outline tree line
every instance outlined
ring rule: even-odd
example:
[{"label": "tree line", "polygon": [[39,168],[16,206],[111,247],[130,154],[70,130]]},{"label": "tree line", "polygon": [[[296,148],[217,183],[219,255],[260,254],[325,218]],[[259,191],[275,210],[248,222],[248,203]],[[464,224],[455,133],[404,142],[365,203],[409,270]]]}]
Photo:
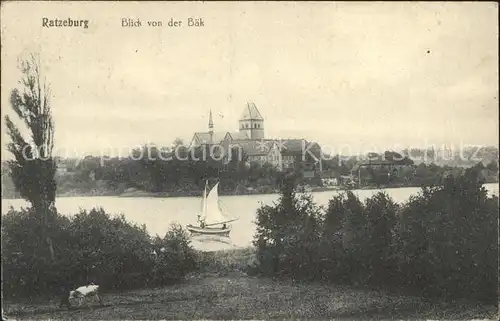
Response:
[{"label": "tree line", "polygon": [[[154,193],[161,192],[172,192],[184,195],[196,195],[200,193],[207,179],[218,179],[223,193],[245,192],[245,187],[259,187],[262,192],[271,191],[276,188],[279,177],[284,175],[268,164],[263,165],[246,163],[246,159],[235,155],[228,160],[220,160],[207,157],[203,158],[204,151],[199,147],[195,152],[188,152],[187,146],[181,146],[180,150],[177,155],[171,155],[167,157],[159,157],[158,154],[170,150],[147,145],[132,152],[131,157],[121,158],[104,158],[89,156],[79,161],[69,169],[70,174],[58,176],[58,179],[61,193],[66,190],[91,188],[95,186],[97,181],[104,182],[103,189],[121,194],[128,189],[135,189]],[[133,155],[151,155],[151,157],[138,157]]]},{"label": "tree line", "polygon": [[[171,148],[160,148],[153,145],[147,145],[133,151],[129,157],[104,157],[88,156],[79,160],[62,160],[67,168],[67,172],[55,176],[58,194],[72,193],[87,195],[92,191],[96,191],[97,195],[117,195],[130,190],[136,190],[155,193],[169,193],[175,195],[198,195],[202,190],[206,179],[219,179],[222,194],[244,194],[252,191],[266,193],[279,190],[282,177],[292,171],[300,177],[301,171],[300,164],[291,169],[281,172],[269,164],[247,164],[245,155],[232,157],[231,161],[208,159],[199,159],[203,151],[199,150],[192,155],[180,140],[176,140]],[[442,184],[444,177],[451,173],[456,175],[464,171],[465,167],[421,163],[416,165],[407,156],[393,163],[399,167],[394,171],[389,167],[362,167],[356,170],[356,165],[361,162],[354,157],[342,157],[338,155],[323,161],[323,174],[328,173],[337,179],[339,185],[345,184],[343,177],[352,175],[353,182],[362,186],[383,187],[414,186],[412,187],[429,186]],[[498,162],[493,160],[485,165],[479,161],[475,166],[481,169],[481,173],[486,183],[498,182]],[[14,197],[14,185],[6,169],[2,174],[2,190],[5,197]],[[302,179],[301,185],[322,186],[323,182],[318,173],[314,178]],[[393,152],[386,151],[382,154],[371,154],[371,159],[384,159]],[[174,155],[159,157],[159,153],[170,153],[174,147],[178,149],[178,158]],[[151,155],[151,157],[138,157],[138,155]]]}]

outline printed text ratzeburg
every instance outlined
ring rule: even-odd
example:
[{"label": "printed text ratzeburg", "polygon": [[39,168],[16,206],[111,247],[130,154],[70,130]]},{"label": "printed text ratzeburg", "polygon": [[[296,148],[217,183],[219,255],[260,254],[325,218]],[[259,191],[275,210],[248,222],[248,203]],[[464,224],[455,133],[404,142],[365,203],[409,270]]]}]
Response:
[{"label": "printed text ratzeburg", "polygon": [[42,18],[42,27],[50,28],[55,27],[80,27],[86,29],[88,28],[89,20],[76,20],[69,18],[63,20],[61,19],[50,19],[46,17]]}]

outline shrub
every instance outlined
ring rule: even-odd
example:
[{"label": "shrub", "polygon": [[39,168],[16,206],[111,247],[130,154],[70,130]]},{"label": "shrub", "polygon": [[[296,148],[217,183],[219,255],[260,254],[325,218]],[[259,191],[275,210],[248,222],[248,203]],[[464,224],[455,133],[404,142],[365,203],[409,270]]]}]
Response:
[{"label": "shrub", "polygon": [[339,194],[330,199],[324,218],[321,234],[321,238],[319,246],[319,252],[320,260],[319,268],[323,279],[330,279],[340,281],[347,281],[344,277],[346,271],[343,271],[340,262],[344,260],[344,254],[342,242],[343,241],[342,228],[342,223],[345,217],[345,211],[344,206],[345,198],[345,194]]},{"label": "shrub", "polygon": [[496,196],[489,198],[475,169],[470,169],[458,177],[448,176],[441,187],[424,190],[407,204],[400,215],[398,256],[400,268],[410,286],[420,289],[427,295],[453,297],[467,296],[482,299],[497,297],[498,229],[498,200]]},{"label": "shrub", "polygon": [[[122,289],[161,284],[167,279],[171,281],[180,279],[193,268],[194,257],[185,233],[179,226],[173,226],[161,240],[154,242],[143,227],[127,222],[123,216],[112,217],[99,208],[88,211],[81,211],[71,218],[55,214],[49,231],[53,237],[56,256],[55,263],[37,254],[37,221],[31,210],[22,209],[18,212],[12,209],[3,217],[2,232],[2,245],[3,287],[5,297],[20,297],[67,293],[73,287],[93,282],[100,285],[104,289]],[[167,250],[156,257],[151,253],[159,246]]]},{"label": "shrub", "polygon": [[257,233],[254,240],[254,244],[257,248],[257,259],[259,268],[262,274],[290,277],[294,279],[305,278],[313,278],[317,276],[318,261],[321,219],[320,209],[314,204],[310,195],[303,195],[299,197],[295,194],[295,177],[289,176],[282,186],[280,199],[272,206],[262,206],[257,213]]},{"label": "shrub", "polygon": [[363,203],[351,192],[333,197],[323,216],[308,196],[301,198],[294,195],[293,180],[286,181],[282,188],[280,200],[272,206],[262,206],[257,213],[257,231],[254,242],[257,247],[257,266],[261,274],[299,278],[310,278],[314,275],[326,280],[353,282],[359,284],[389,284],[410,289],[424,295],[451,298],[461,297],[492,301],[498,299],[498,196],[488,197],[478,169],[472,168],[456,175],[449,175],[443,178],[443,185],[424,188],[404,204],[398,205],[384,193],[375,194]]},{"label": "shrub", "polygon": [[364,207],[366,218],[366,241],[364,245],[366,271],[364,271],[369,282],[388,282],[393,271],[394,262],[392,260],[393,231],[396,221],[396,217],[398,209],[398,205],[385,193],[379,192],[366,200]]},{"label": "shrub", "polygon": [[[51,259],[39,251],[42,240],[40,232],[40,224],[36,214],[33,210],[21,208],[18,212],[11,208],[2,218],[2,255],[3,289],[5,297],[36,296],[58,288],[60,281],[60,270],[57,269]],[[62,252],[66,253],[69,238],[69,234],[64,228],[69,226],[70,222],[67,218],[57,215],[53,215],[48,231],[53,237],[63,241],[57,244],[60,249],[58,253]],[[65,255],[58,255],[55,259],[59,259]]]},{"label": "shrub", "polygon": [[344,252],[344,266],[343,270],[349,270],[349,278],[354,281],[354,279],[360,276],[366,269],[366,262],[368,237],[366,229],[367,227],[367,220],[363,205],[360,201],[359,198],[350,191],[347,191],[343,204],[345,216],[342,222],[342,244]]},{"label": "shrub", "polygon": [[335,196],[329,201],[329,205],[325,215],[321,242],[323,271],[326,275],[322,278],[352,283],[367,282],[373,280],[382,281],[386,279],[387,273],[391,268],[390,264],[393,228],[396,218],[397,205],[387,194],[380,192],[367,199],[364,205],[351,191]]},{"label": "shrub", "polygon": [[190,272],[196,269],[196,253],[190,245],[190,238],[184,229],[178,224],[172,224],[170,229],[163,238],[157,237],[154,239],[153,244],[154,250],[156,254],[156,259],[153,266],[153,276],[155,285],[165,285],[179,280],[185,277]]},{"label": "shrub", "polygon": [[152,269],[153,260],[151,256],[152,248],[151,240],[144,226],[137,226],[126,221],[123,215],[112,217],[105,213],[103,209],[94,209],[90,211],[82,211],[73,217],[70,231],[73,240],[72,247],[72,263],[77,266],[81,276],[75,278],[85,282],[92,281],[106,288],[125,288],[134,287],[145,284]]}]

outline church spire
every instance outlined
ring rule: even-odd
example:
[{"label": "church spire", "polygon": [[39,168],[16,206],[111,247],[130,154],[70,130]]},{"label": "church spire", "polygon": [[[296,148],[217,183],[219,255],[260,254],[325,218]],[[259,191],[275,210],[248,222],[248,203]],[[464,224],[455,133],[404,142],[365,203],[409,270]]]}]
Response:
[{"label": "church spire", "polygon": [[213,132],[213,128],[214,126],[212,116],[212,112],[210,108],[209,120],[208,129],[209,127],[209,132]]},{"label": "church spire", "polygon": [[214,126],[212,116],[212,112],[210,108],[209,121],[209,125],[208,123],[210,139],[210,144],[214,144],[214,137],[213,128]]}]

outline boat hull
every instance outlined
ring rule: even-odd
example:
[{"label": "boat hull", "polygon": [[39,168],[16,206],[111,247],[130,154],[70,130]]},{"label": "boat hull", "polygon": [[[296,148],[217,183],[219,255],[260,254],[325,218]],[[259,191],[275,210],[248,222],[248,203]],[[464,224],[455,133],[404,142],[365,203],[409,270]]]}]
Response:
[{"label": "boat hull", "polygon": [[229,236],[231,229],[229,228],[224,229],[220,228],[216,228],[206,227],[203,228],[189,224],[185,227],[192,233],[190,234],[199,235],[212,235],[225,236]]}]

